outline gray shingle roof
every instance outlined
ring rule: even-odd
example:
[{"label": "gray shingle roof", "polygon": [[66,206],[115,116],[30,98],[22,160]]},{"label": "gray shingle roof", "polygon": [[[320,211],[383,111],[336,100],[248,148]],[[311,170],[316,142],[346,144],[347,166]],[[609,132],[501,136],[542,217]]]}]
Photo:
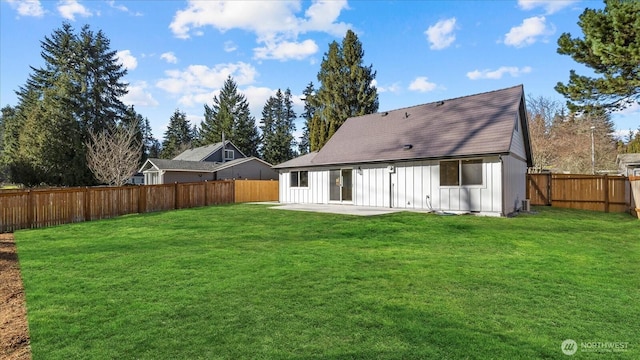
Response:
[{"label": "gray shingle roof", "polygon": [[506,153],[510,151],[512,136],[518,113],[525,108],[520,105],[524,100],[523,85],[514,87],[385,112],[349,118],[315,156],[310,154],[275,166],[275,168],[284,168],[308,166],[422,159],[430,159]]},{"label": "gray shingle roof", "polygon": [[[212,154],[216,151],[222,147],[222,142],[215,143],[205,146],[195,148],[186,150],[172,159],[175,160],[201,161],[203,161]],[[227,145],[230,142],[226,141]]]},{"label": "gray shingle roof", "polygon": [[212,162],[191,161],[183,160],[175,160],[161,159],[151,158],[146,160],[160,170],[171,171],[169,170],[180,171],[191,171],[210,172],[214,172],[219,164]]},{"label": "gray shingle roof", "polygon": [[250,157],[246,158],[240,158],[229,161],[223,163],[211,162],[180,160],[174,160],[151,158],[147,159],[142,169],[148,169],[150,164],[160,170],[169,171],[183,171],[206,172],[215,172],[247,162],[251,162],[255,161],[260,162],[267,166],[272,166],[267,162],[255,157]]}]

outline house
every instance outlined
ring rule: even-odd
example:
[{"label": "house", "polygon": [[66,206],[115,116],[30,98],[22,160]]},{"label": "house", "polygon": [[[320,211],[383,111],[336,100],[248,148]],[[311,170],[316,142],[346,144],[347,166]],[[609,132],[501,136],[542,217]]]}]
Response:
[{"label": "house", "polygon": [[526,205],[526,170],[533,165],[526,113],[523,85],[509,88],[390,111],[349,118],[345,122],[320,151],[308,154],[274,166],[279,172],[279,198],[281,203],[351,204],[361,206],[388,207],[503,216],[519,211]]},{"label": "house", "polygon": [[272,169],[272,165],[255,157],[247,157],[233,144],[228,141],[213,144],[186,150],[171,160],[151,158],[146,160],[140,170],[144,175],[144,184],[148,185],[173,183],[209,181],[229,179],[245,179],[266,180],[278,178],[278,173]]},{"label": "house", "polygon": [[616,162],[618,166],[618,170],[621,175],[628,176],[640,176],[640,153],[630,153],[626,154],[621,154],[617,155]]}]

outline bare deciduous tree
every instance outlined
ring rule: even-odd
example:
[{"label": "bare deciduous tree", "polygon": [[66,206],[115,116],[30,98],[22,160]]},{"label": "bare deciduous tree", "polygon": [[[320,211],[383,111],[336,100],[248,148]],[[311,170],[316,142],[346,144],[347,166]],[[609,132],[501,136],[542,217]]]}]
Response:
[{"label": "bare deciduous tree", "polygon": [[97,134],[90,132],[90,141],[86,143],[87,149],[87,160],[88,166],[98,181],[111,185],[120,186],[124,185],[131,176],[135,174],[140,164],[142,145],[137,138],[137,127],[135,123],[125,127],[121,125],[109,129]]},{"label": "bare deciduous tree", "polygon": [[[579,116],[572,114],[555,123],[552,130],[554,135],[553,148],[559,155],[554,165],[557,170],[571,173],[590,174],[595,170],[595,172],[616,170],[615,159],[617,154],[616,143],[612,135],[613,127],[607,114],[583,114]],[[595,163],[592,165],[592,150]]]}]

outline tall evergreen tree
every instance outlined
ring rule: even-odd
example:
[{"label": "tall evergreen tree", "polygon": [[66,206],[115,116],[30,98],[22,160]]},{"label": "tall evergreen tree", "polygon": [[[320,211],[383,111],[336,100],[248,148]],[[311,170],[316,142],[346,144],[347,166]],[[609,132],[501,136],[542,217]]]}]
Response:
[{"label": "tall evergreen tree", "polygon": [[136,127],[136,142],[141,144],[140,152],[141,151],[140,157],[141,165],[148,158],[156,158],[160,155],[158,150],[160,146],[158,140],[153,136],[151,127],[148,118],[143,117],[142,115],[136,112],[133,106],[128,108],[126,117],[123,119],[122,124],[127,128],[134,126]]},{"label": "tall evergreen tree", "polygon": [[294,119],[296,119],[296,115],[293,109],[292,95],[288,88],[284,94],[279,88],[276,95],[269,98],[264,107],[262,113],[261,128],[263,136],[262,153],[263,159],[270,163],[277,164],[291,159],[296,155],[292,147],[295,141],[292,133],[295,129]]},{"label": "tall evergreen tree", "polygon": [[303,92],[304,98],[304,111],[301,115],[304,121],[303,132],[300,138],[298,145],[298,150],[301,156],[310,152],[310,125],[314,115],[316,107],[315,102],[313,97],[315,94],[315,90],[313,82],[310,82],[307,86]]},{"label": "tall evergreen tree", "polygon": [[[12,149],[15,153],[10,165],[12,180],[24,184],[77,185],[90,185],[96,182],[87,166],[84,146],[90,130],[101,131],[125,118],[126,108],[118,98],[127,93],[127,84],[122,81],[127,72],[117,60],[116,52],[109,49],[109,41],[101,31],[95,34],[86,25],[78,35],[70,25],[66,23],[41,42],[42,56],[46,64],[39,68],[31,67],[32,72],[24,85],[17,91],[18,101],[15,125],[19,132],[16,145]],[[48,144],[40,144],[42,139],[48,139]]]},{"label": "tall evergreen tree", "polygon": [[633,137],[631,130],[629,134],[629,139],[626,145],[626,147],[625,152],[630,153],[640,153],[640,126],[636,131],[634,136]]},{"label": "tall evergreen tree", "polygon": [[194,140],[193,131],[189,122],[186,118],[186,114],[178,109],[177,108],[172,116],[171,116],[169,124],[164,134],[164,139],[162,143],[162,149],[160,155],[161,158],[170,159],[176,156],[180,153],[189,148]]},{"label": "tall evergreen tree", "polygon": [[72,106],[69,94],[73,89],[66,73],[61,73],[58,78],[53,80],[50,88],[44,89],[43,98],[37,106],[30,107],[26,113],[26,119],[18,139],[19,145],[16,159],[19,165],[14,174],[19,182],[28,186],[33,186],[43,184],[53,185],[76,186],[94,183],[93,177],[86,165],[85,152],[80,125],[68,109]]},{"label": "tall evergreen tree", "polygon": [[205,145],[220,142],[224,132],[225,139],[231,141],[247,156],[258,156],[259,135],[255,122],[255,118],[250,115],[249,104],[245,96],[238,91],[235,81],[229,76],[226,80],[218,96],[214,96],[212,106],[205,105],[204,120],[201,124],[199,131],[199,145]]},{"label": "tall evergreen tree", "polygon": [[348,30],[341,44],[334,41],[329,45],[329,49],[323,58],[320,71],[317,76],[320,86],[314,98],[317,106],[310,129],[310,151],[318,151],[349,117],[358,116],[372,113],[377,111],[379,106],[377,90],[372,84],[376,74],[371,65],[363,66],[364,51],[362,45],[354,31]]},{"label": "tall evergreen tree", "polygon": [[[7,141],[12,142],[14,134],[13,136],[12,126],[14,126],[16,109],[8,105],[0,110],[0,183],[6,182],[9,178],[8,159],[5,143]],[[15,137],[19,136],[15,133]]]},{"label": "tall evergreen tree", "polygon": [[575,61],[591,68],[597,77],[579,75],[571,69],[568,84],[558,82],[555,89],[567,98],[567,105],[571,111],[588,111],[594,107],[603,107],[608,110],[619,110],[640,102],[640,1],[606,0],[604,10],[587,9],[580,15],[578,24],[582,30],[584,38],[571,38],[571,34],[563,33],[558,40],[558,53],[571,56]]}]

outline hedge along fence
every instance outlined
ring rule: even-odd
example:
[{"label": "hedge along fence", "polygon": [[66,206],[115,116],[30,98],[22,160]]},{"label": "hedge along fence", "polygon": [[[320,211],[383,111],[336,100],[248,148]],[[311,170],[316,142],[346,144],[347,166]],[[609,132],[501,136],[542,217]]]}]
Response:
[{"label": "hedge along fence", "polygon": [[259,201],[278,201],[278,181],[250,180],[229,180],[223,181],[137,186],[111,187],[96,187],[28,190],[13,190],[0,192],[0,232],[10,232],[21,229],[44,227],[70,223],[104,219],[134,213],[142,213],[240,202]]}]

